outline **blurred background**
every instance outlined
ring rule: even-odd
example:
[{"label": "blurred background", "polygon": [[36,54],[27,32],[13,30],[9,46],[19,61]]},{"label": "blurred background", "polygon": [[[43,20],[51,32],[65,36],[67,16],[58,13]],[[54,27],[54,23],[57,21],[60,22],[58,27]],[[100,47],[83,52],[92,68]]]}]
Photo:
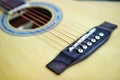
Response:
[{"label": "blurred background", "polygon": [[76,0],[79,1],[120,1],[120,0]]}]

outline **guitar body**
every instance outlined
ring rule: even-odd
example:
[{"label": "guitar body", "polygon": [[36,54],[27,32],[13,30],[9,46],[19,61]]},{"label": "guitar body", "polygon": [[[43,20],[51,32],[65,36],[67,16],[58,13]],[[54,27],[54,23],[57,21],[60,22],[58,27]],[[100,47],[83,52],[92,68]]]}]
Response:
[{"label": "guitar body", "polygon": [[[112,34],[109,40],[101,47],[88,58],[82,62],[75,65],[66,70],[64,73],[59,76],[53,73],[44,66],[47,64],[67,46],[69,45],[69,44],[52,34],[49,32],[52,32],[57,35],[68,41],[70,43],[79,38],[83,34],[93,27],[98,25],[105,21],[109,21],[116,24],[120,25],[120,10],[119,12],[120,3],[114,2],[84,2],[69,0],[58,0],[60,1],[52,0],[34,0],[37,2],[43,2],[52,4],[56,6],[60,9],[61,13],[61,17],[60,22],[56,24],[56,26],[50,29],[38,34],[28,36],[24,36],[14,35],[8,33],[1,28],[0,33],[0,80],[120,80],[120,50],[119,51],[120,45],[120,30],[119,26],[118,27]],[[4,14],[2,10],[0,12],[2,18]],[[11,15],[7,15],[9,19]],[[6,19],[6,25],[8,22],[7,21]],[[63,35],[65,34],[68,35],[68,36]],[[29,2],[33,2],[32,0]],[[71,38],[67,37],[70,36]]]}]

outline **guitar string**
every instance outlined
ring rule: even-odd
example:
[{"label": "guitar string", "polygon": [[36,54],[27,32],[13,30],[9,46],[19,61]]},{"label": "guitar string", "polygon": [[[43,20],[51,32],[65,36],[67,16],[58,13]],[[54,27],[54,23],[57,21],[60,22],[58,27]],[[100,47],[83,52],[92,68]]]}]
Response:
[{"label": "guitar string", "polygon": [[[62,34],[63,34],[63,33],[59,32]],[[55,36],[57,36],[56,34]],[[53,35],[54,35],[54,34],[53,33]],[[70,37],[70,38],[71,38],[72,37]],[[65,34],[64,34],[64,35],[65,35]],[[67,36],[67,35],[66,35],[66,36]],[[69,37],[69,36],[68,36],[68,37]]]},{"label": "guitar string", "polygon": [[[37,20],[41,22],[41,20],[39,20],[36,18],[28,14],[26,14]],[[29,19],[25,16],[21,15],[23,17],[28,20]],[[72,39],[74,39],[68,36],[68,35],[64,34],[66,36]],[[57,38],[57,34],[56,36],[55,34],[51,32],[51,34],[55,35]],[[35,25],[39,26],[41,25],[37,24]],[[59,31],[59,33],[63,34],[63,33]],[[64,40],[66,42],[69,43],[68,41]],[[41,23],[46,24],[44,22]],[[63,40],[64,39],[60,38],[61,39]],[[33,14],[33,13],[32,12],[32,14]],[[38,16],[38,15],[37,14],[37,16]],[[33,22],[33,21],[32,20],[32,22]],[[35,24],[35,23],[34,22],[34,24]]]},{"label": "guitar string", "polygon": [[[81,29],[81,30],[86,31],[89,28],[83,25],[81,23],[79,24],[79,23],[76,24],[76,22],[75,21],[73,22],[73,20],[70,19],[69,17],[65,17],[66,18],[65,20],[66,20],[66,22],[72,22],[72,23],[68,23],[71,24],[72,26],[75,26],[71,28],[78,27],[74,29],[80,30],[79,29]],[[80,28],[79,26],[81,26]],[[78,25],[80,25],[78,26]],[[69,20],[69,21],[68,20]],[[74,24],[73,24],[74,23]],[[79,31],[78,32],[79,32]]]},{"label": "guitar string", "polygon": [[[32,10],[32,11],[37,13],[40,14],[42,13],[40,12],[38,12],[38,11],[31,8],[29,9]],[[84,27],[86,27],[84,28],[82,28],[82,30],[86,30],[84,29],[87,28],[87,27],[82,25]],[[68,22],[70,22],[70,21],[67,22],[72,25],[74,24]],[[49,17],[50,19],[50,17],[46,15],[48,19]],[[75,27],[79,27],[78,28],[80,27],[74,25]],[[64,19],[67,21],[69,19]],[[83,34],[81,32],[78,33]],[[73,28],[72,26],[71,28]],[[78,31],[77,30],[77,32],[78,32]],[[81,26],[81,25],[80,25],[80,26]]]},{"label": "guitar string", "polygon": [[[59,37],[56,35],[55,35],[55,36]],[[34,22],[34,21],[33,20],[33,22]],[[54,34],[53,33],[53,35],[54,35]],[[68,42],[68,44],[69,44],[69,43]]]},{"label": "guitar string", "polygon": [[[82,27],[74,26],[79,28],[81,28],[79,29],[83,28],[83,30],[89,27],[79,24],[80,26],[84,26]],[[68,19],[66,19],[66,21],[69,20],[70,17],[69,16]],[[55,2],[51,0],[51,3],[53,3]],[[70,23],[70,21],[67,22]],[[63,17],[66,17],[67,18],[66,16]],[[71,17],[71,19],[72,19],[72,18]],[[71,20],[71,22],[72,22],[72,21]],[[85,28],[84,29],[84,27],[85,27]],[[82,32],[82,34],[83,34],[83,33]]]},{"label": "guitar string", "polygon": [[[54,40],[54,43],[58,44],[61,48],[66,47],[61,44],[56,42],[56,40]],[[50,45],[59,50],[61,49],[57,48],[53,45]],[[46,36],[45,34],[44,36]],[[51,39],[50,37],[49,39]],[[48,37],[47,36],[47,38],[48,38]],[[50,43],[49,42],[49,44],[50,44]]]},{"label": "guitar string", "polygon": [[8,5],[9,4],[4,3],[6,2],[1,2],[0,0],[0,5],[1,3],[3,7],[4,6],[6,8],[10,9]]},{"label": "guitar string", "polygon": [[[85,30],[84,28],[85,33],[86,32],[89,30],[91,29],[82,24],[76,23],[78,24],[69,23],[72,25],[73,25],[75,26],[70,28],[77,29],[73,27],[78,27],[80,29],[82,28],[77,26],[79,25],[82,26],[86,28],[88,28],[88,30],[87,29]],[[72,20],[68,17],[65,18],[67,18],[69,18],[65,20],[67,21],[69,19],[71,22]],[[78,31],[77,30],[79,29],[75,30],[80,34],[82,34]],[[88,37],[87,39],[90,40],[92,39]],[[93,36],[95,36],[95,34],[90,35]]]},{"label": "guitar string", "polygon": [[[35,19],[36,20],[44,24],[46,24],[40,20],[29,14],[26,15],[28,15]],[[67,35],[66,36],[68,37],[72,39],[72,38]],[[30,12],[30,13],[34,15],[34,13]],[[42,18],[40,16],[36,15],[36,16]],[[23,17],[29,19],[25,16],[23,16]],[[41,25],[37,24],[35,25],[39,26]],[[59,31],[62,35],[63,33],[62,33]],[[67,41],[66,41],[67,43],[69,42]],[[53,32],[52,34],[54,35]],[[56,34],[55,36],[57,36]],[[32,20],[32,22],[33,22],[33,21]],[[64,34],[64,35],[65,35],[66,34]],[[64,41],[65,41],[65,40],[64,39]]]},{"label": "guitar string", "polygon": [[[44,14],[40,12],[40,13],[37,11],[31,8],[30,7],[31,10],[39,14]],[[43,16],[49,19],[50,17],[46,15]],[[54,28],[57,29],[62,27],[57,27],[59,28]],[[76,35],[73,36],[78,37]],[[68,33],[70,33],[69,31]],[[62,31],[62,30],[61,29],[61,31]],[[72,35],[73,35],[73,34],[72,33]]]},{"label": "guitar string", "polygon": [[[32,9],[37,12],[36,10]],[[40,12],[38,12],[39,13],[41,14]],[[15,1],[16,3],[17,1]],[[43,14],[42,14],[43,15]],[[37,15],[36,16],[37,16]],[[45,15],[44,16],[45,16]],[[41,17],[42,18],[42,17]],[[76,27],[77,27],[77,26]],[[85,26],[84,27],[85,27]]]},{"label": "guitar string", "polygon": [[[56,42],[56,41],[55,39],[54,41],[54,43],[55,41],[61,48],[66,47],[61,44]],[[5,7],[9,8],[6,4]],[[55,47],[55,48],[59,50],[59,49]],[[25,17],[24,15],[23,17]],[[26,18],[27,18],[27,17],[26,16]],[[45,35],[44,34],[44,36],[45,36]],[[48,37],[47,36],[47,38],[48,38]],[[50,38],[49,37],[49,39],[50,39]],[[54,45],[53,46],[54,48]]]},{"label": "guitar string", "polygon": [[[17,6],[19,5],[19,1],[11,0],[13,1],[8,0],[8,2],[6,2],[13,6]],[[13,3],[16,2],[16,4]],[[14,8],[15,7],[13,7],[13,8]]]},{"label": "guitar string", "polygon": [[[46,31],[48,32],[56,37],[57,37],[62,40],[69,44],[70,44],[70,42],[64,39],[51,31]],[[41,26],[39,24],[33,21],[33,25],[34,24],[37,26]],[[39,21],[41,20],[34,18],[36,17],[33,17],[35,20]],[[28,16],[33,16],[31,15],[27,13]],[[29,19],[28,19],[29,21],[31,20]],[[21,16],[23,16],[22,14]],[[25,16],[24,15],[24,17],[25,17]]]},{"label": "guitar string", "polygon": [[[71,28],[75,30],[76,29],[72,27],[74,26],[77,27],[77,26],[71,23],[69,24],[72,24],[68,26],[74,25],[71,27],[69,28]],[[39,15],[40,13],[38,11],[31,8],[30,7],[31,10],[38,13]],[[78,34],[82,34],[82,33],[76,30],[75,32],[80,33]],[[50,17],[46,15],[48,19],[49,17],[50,19]],[[92,38],[87,38],[90,40]],[[81,25],[84,27],[86,26]],[[63,22],[64,22],[64,21],[63,20]]]},{"label": "guitar string", "polygon": [[[60,46],[63,46],[63,45],[60,45]],[[50,39],[50,38],[49,38]],[[54,40],[55,41],[55,40]],[[65,47],[65,46],[64,46]],[[63,48],[63,47],[62,47]]]},{"label": "guitar string", "polygon": [[[46,18],[50,18],[50,17],[45,15],[40,12],[38,13],[41,14],[44,16],[46,16]],[[13,7],[15,5],[12,0],[11,2]],[[17,2],[19,1],[14,0],[14,2],[18,3]],[[32,9],[33,11],[38,12],[36,10]],[[43,20],[42,16],[41,19]],[[84,26],[84,27],[88,28],[85,26]],[[83,29],[85,28],[80,28]],[[70,22],[69,24],[71,24]],[[77,27],[76,25],[75,27]],[[11,5],[10,4],[10,6],[11,6]],[[44,20],[45,20],[45,19],[44,18]],[[42,23],[43,23],[43,22],[42,21]],[[72,23],[72,25],[73,25],[73,24]],[[81,24],[80,23],[80,25],[81,25]],[[82,24],[82,26],[83,26],[83,25]],[[78,26],[78,28],[79,28],[79,27]],[[80,34],[81,34],[81,33],[80,32]]]},{"label": "guitar string", "polygon": [[[63,40],[69,44],[70,44],[68,41],[62,38],[51,32],[50,33],[59,38]],[[58,32],[66,36],[75,41],[76,40],[67,35],[57,30],[57,32]],[[28,14],[26,14],[30,16],[32,15]],[[34,19],[36,19],[35,16]],[[37,19],[38,21],[40,20],[38,19]]]},{"label": "guitar string", "polygon": [[[13,9],[14,7],[12,6],[17,6],[18,5],[18,1],[13,0],[17,3],[16,4],[12,1],[9,0],[5,2],[5,0],[1,1],[0,2],[0,3],[9,9]],[[8,7],[8,5],[9,5],[9,6]]]},{"label": "guitar string", "polygon": [[[65,39],[60,37],[54,33],[49,31],[46,31],[58,38],[62,40],[68,44],[70,45],[70,42],[66,40]],[[28,20],[34,24],[34,25],[39,26],[41,26],[39,24],[33,21],[24,15],[19,14],[21,15],[19,16],[21,16],[27,20]],[[32,15],[26,14],[30,16]]]},{"label": "guitar string", "polygon": [[[86,28],[86,30],[82,32],[81,32],[77,30],[82,29],[80,27],[76,28],[74,28],[78,26],[72,23],[69,24],[65,24],[71,26],[70,28],[72,28],[76,33],[81,34],[82,34],[88,31],[90,29],[87,30]],[[92,39],[88,37],[87,39],[90,40]],[[95,36],[93,34],[90,36]],[[85,42],[84,40],[83,42]],[[64,22],[64,21],[63,20],[63,22]],[[74,27],[73,28],[73,26],[74,26]],[[79,37],[80,37],[80,36],[79,35]]]},{"label": "guitar string", "polygon": [[34,8],[33,10],[35,11]]},{"label": "guitar string", "polygon": [[[58,37],[58,36],[52,33],[54,35],[57,37]],[[27,18],[25,16],[22,17]],[[67,42],[68,44],[70,43],[68,42]],[[65,41],[64,38],[63,40]],[[38,23],[38,25],[39,25],[39,24]],[[62,38],[61,37],[61,39],[62,39]]]},{"label": "guitar string", "polygon": [[[36,13],[41,14],[39,12],[31,8],[29,8],[33,10],[31,11],[38,12]],[[77,39],[74,39],[69,36],[65,34],[63,35],[65,35],[69,37],[70,38],[75,41]],[[86,43],[88,42],[84,41],[82,42]],[[59,32],[62,34],[63,34],[62,32],[58,31]],[[46,15],[49,19],[50,17]],[[77,31],[80,35],[81,33]],[[90,40],[91,40],[91,38],[87,38]],[[73,25],[72,23],[71,25]],[[85,27],[85,26],[84,25],[84,27]],[[54,28],[54,30],[55,30],[55,29]],[[78,38],[78,37],[77,36],[77,38]]]},{"label": "guitar string", "polygon": [[[68,44],[71,44],[69,42],[62,38],[51,32],[49,32],[55,36]],[[22,15],[23,17],[30,21],[30,19],[25,16]],[[37,26],[41,26],[33,21],[32,23],[33,23]]]},{"label": "guitar string", "polygon": [[[50,33],[59,38],[63,40],[67,43],[70,44],[70,43],[62,38],[51,32]],[[31,18],[33,18],[38,21],[41,21],[37,19],[33,16],[29,14],[26,14],[33,17]],[[37,26],[41,26],[40,25],[33,21],[31,22],[33,23]],[[26,19],[32,21],[26,17],[26,16],[20,15]],[[60,31],[60,33],[61,33],[61,32]],[[65,35],[65,34],[64,33],[64,35]],[[68,37],[68,36],[67,35],[67,37]]]},{"label": "guitar string", "polygon": [[[35,13],[41,14],[44,16],[46,16],[47,18],[51,18],[49,16],[45,15],[42,14],[41,12],[38,12],[38,11],[31,8],[29,9],[33,11],[31,12],[37,12]],[[78,31],[76,29],[76,33],[77,32],[81,34],[83,34]],[[71,28],[75,30],[75,28],[73,27],[69,27]],[[72,25],[74,24],[68,23]],[[77,26],[73,25],[76,27],[79,27]],[[83,26],[82,24],[83,27],[87,27],[85,26]],[[85,30],[84,28],[82,29]],[[81,26],[81,25],[80,25],[80,26]]]},{"label": "guitar string", "polygon": [[[76,40],[72,38],[66,34],[61,32],[61,31],[55,29],[55,31],[56,31],[68,37],[73,40]],[[34,15],[36,14],[30,13]],[[40,17],[38,15],[35,16]]]}]

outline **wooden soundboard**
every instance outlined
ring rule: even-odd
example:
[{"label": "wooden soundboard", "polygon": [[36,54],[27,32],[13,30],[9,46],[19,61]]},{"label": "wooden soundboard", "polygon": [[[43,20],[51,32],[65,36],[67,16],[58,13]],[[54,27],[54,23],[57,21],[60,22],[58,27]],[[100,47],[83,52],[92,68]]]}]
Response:
[{"label": "wooden soundboard", "polygon": [[[105,21],[108,21],[118,25],[118,28],[112,33],[111,37],[108,42],[104,44],[105,45],[101,47],[88,58],[80,63],[77,64],[71,67],[59,76],[53,73],[48,69],[46,68],[46,64],[48,64],[51,60],[55,58],[56,55],[67,46],[68,46],[68,44],[58,38],[47,32],[44,33],[31,36],[17,36],[11,35],[7,33],[2,30],[0,30],[0,80],[120,80],[120,25],[120,3],[118,2],[110,2],[90,1],[84,1],[64,0],[34,0],[34,3],[36,1],[45,2],[53,4],[60,8],[63,14],[63,17],[61,21],[55,28],[50,30],[52,31],[58,35],[62,36],[65,40],[67,40],[72,43],[73,41],[67,37],[62,35],[55,31],[58,30],[62,31],[66,34],[69,35],[73,38],[76,39],[93,27]],[[77,36],[78,37],[72,36],[74,35],[69,34],[69,32]],[[2,9],[0,12],[1,16],[3,14]],[[32,3],[33,0],[28,0]]]}]

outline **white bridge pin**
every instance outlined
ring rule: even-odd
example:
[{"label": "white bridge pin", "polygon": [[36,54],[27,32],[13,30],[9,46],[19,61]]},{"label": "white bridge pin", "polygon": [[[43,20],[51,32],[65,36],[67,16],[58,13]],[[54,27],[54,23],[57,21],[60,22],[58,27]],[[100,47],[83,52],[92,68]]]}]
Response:
[{"label": "white bridge pin", "polygon": [[91,42],[95,43],[96,41],[97,40],[93,38],[92,37]]},{"label": "white bridge pin", "polygon": [[98,41],[100,38],[100,36],[95,36],[95,37]]},{"label": "white bridge pin", "polygon": [[83,47],[82,45],[83,49],[87,49],[88,48],[87,45],[83,45]]},{"label": "white bridge pin", "polygon": [[79,54],[80,53],[83,53],[83,49],[79,48],[81,49],[78,49]]},{"label": "white bridge pin", "polygon": [[93,44],[91,42],[87,42],[87,45],[90,46]]},{"label": "white bridge pin", "polygon": [[103,37],[104,35],[105,34],[101,32],[100,31],[99,36]]}]

